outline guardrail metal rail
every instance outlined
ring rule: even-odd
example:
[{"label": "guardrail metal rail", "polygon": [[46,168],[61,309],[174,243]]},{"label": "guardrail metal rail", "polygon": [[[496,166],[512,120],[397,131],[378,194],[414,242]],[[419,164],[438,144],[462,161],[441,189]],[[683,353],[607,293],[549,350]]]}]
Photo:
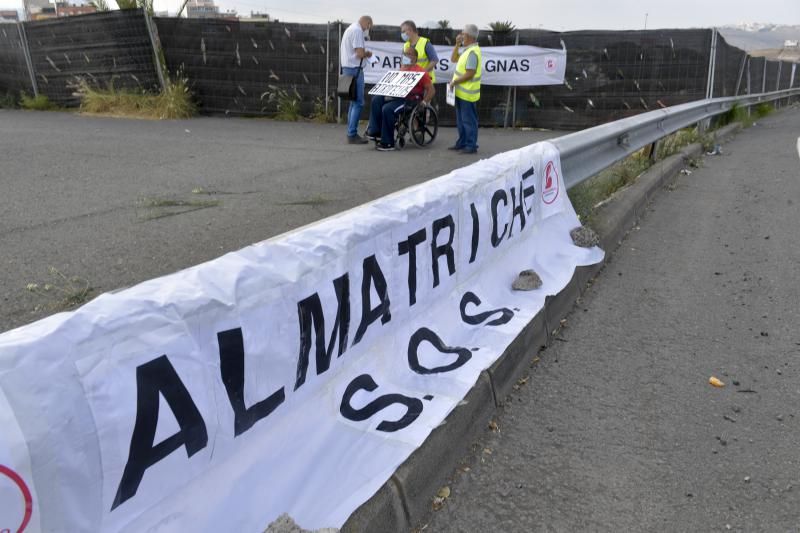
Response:
[{"label": "guardrail metal rail", "polygon": [[573,187],[639,150],[679,130],[727,112],[736,104],[745,108],[762,103],[777,101],[800,95],[800,88],[743,96],[708,99],[679,105],[645,113],[563,136],[550,141],[557,147],[560,153],[562,168],[567,188]]}]

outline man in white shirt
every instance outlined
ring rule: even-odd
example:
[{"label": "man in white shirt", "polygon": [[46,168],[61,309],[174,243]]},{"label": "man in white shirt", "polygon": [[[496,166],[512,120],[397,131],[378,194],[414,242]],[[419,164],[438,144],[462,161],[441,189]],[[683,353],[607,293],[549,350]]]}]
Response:
[{"label": "man in white shirt", "polygon": [[363,60],[372,56],[372,52],[365,50],[365,38],[369,38],[369,31],[373,24],[372,17],[364,15],[360,17],[358,21],[350,25],[343,34],[340,49],[340,62],[342,73],[356,77],[357,83],[356,99],[350,102],[348,114],[348,144],[364,144],[369,141],[357,134],[358,123],[364,103],[364,87]]}]

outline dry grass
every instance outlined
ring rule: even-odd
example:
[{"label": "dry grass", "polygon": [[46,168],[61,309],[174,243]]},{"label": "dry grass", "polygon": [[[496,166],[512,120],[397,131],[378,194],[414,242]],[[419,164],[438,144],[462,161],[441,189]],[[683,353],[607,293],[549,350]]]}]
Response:
[{"label": "dry grass", "polygon": [[85,80],[80,83],[79,90],[81,97],[81,112],[88,113],[150,119],[183,119],[193,117],[196,113],[196,108],[191,98],[186,79],[178,78],[174,80],[169,80],[165,89],[157,94],[148,93],[142,90],[118,89],[114,87],[113,81],[105,90],[90,86]]}]

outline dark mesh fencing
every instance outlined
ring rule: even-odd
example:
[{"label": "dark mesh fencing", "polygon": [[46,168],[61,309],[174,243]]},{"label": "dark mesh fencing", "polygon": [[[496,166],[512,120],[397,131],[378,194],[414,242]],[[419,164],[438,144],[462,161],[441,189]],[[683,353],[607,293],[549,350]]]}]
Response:
[{"label": "dark mesh fencing", "polygon": [[15,98],[22,91],[32,95],[33,91],[24,52],[23,43],[20,37],[20,32],[17,24],[0,24],[0,95],[13,94]]},{"label": "dark mesh fencing", "polygon": [[518,88],[516,106],[517,124],[557,129],[577,129],[593,126],[651,110],[704,98],[706,89],[711,35],[711,30],[655,30],[616,32],[595,31],[569,32],[524,40],[522,32],[519,43],[552,48],[559,47],[562,40],[566,46],[568,60],[564,85],[523,88]]},{"label": "dark mesh fencing", "polygon": [[781,62],[780,83],[780,89],[783,90],[790,88],[791,77],[792,63],[788,62]]},{"label": "dark mesh fencing", "polygon": [[77,83],[82,79],[95,86],[106,87],[111,83],[118,88],[158,90],[159,84],[153,56],[153,49],[141,9],[100,13],[25,23],[29,46],[40,93],[47,95],[51,101],[64,106],[77,106],[80,100],[76,93]]},{"label": "dark mesh fencing", "polygon": [[[158,18],[156,24],[170,73],[182,72],[187,78],[202,111],[212,113],[259,115],[276,113],[278,100],[269,95],[283,89],[291,97],[295,90],[301,97],[301,113],[306,116],[324,107],[326,60],[328,48],[327,25],[290,24],[279,22],[245,22],[217,20]],[[337,27],[333,25],[330,38],[330,91],[335,90],[338,67]]]},{"label": "dark mesh fencing", "polygon": [[[478,107],[481,126],[517,125],[555,129],[582,129],[647,111],[705,98],[712,36],[712,30],[584,31],[561,33],[537,30],[523,30],[511,32],[482,32],[479,42],[482,46],[527,45],[568,50],[564,85],[510,88],[484,85]],[[155,24],[170,75],[185,75],[201,112],[240,115],[275,115],[281,107],[286,114],[308,116],[322,113],[327,102],[333,115],[338,107],[335,93],[339,68],[339,35],[348,27],[347,23],[303,24],[195,19],[157,18]],[[150,38],[142,10],[101,13],[25,24],[39,90],[61,105],[77,105],[76,84],[81,78],[100,86],[113,82],[118,87],[158,90],[158,83]],[[762,92],[765,59],[751,58],[720,36],[716,46],[713,97]],[[0,37],[0,91],[26,89],[29,85],[26,66],[15,25],[7,25]],[[779,74],[781,89],[790,87],[791,63],[766,62],[766,91],[776,90]],[[454,109],[445,104],[445,86],[438,84],[435,102],[442,125],[455,124]],[[419,30],[435,44],[451,46],[458,30]],[[377,26],[371,31],[373,40],[400,42],[398,26]],[[342,115],[346,114],[348,102],[342,102]],[[367,104],[362,118],[370,111]]]},{"label": "dark mesh fencing", "polygon": [[737,85],[739,90],[738,94],[744,94],[744,87],[740,80],[740,74],[743,80],[744,72],[744,68],[747,57],[746,52],[727,43],[722,36],[718,34],[715,65],[714,80],[714,88],[711,97],[719,97],[736,96]]}]

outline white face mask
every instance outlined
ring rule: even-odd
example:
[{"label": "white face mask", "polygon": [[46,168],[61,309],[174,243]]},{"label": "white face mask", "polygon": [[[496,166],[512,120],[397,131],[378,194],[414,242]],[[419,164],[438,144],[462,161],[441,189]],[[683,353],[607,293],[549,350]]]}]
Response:
[{"label": "white face mask", "polygon": [[369,38],[369,29],[365,29],[363,33],[365,38]]}]

